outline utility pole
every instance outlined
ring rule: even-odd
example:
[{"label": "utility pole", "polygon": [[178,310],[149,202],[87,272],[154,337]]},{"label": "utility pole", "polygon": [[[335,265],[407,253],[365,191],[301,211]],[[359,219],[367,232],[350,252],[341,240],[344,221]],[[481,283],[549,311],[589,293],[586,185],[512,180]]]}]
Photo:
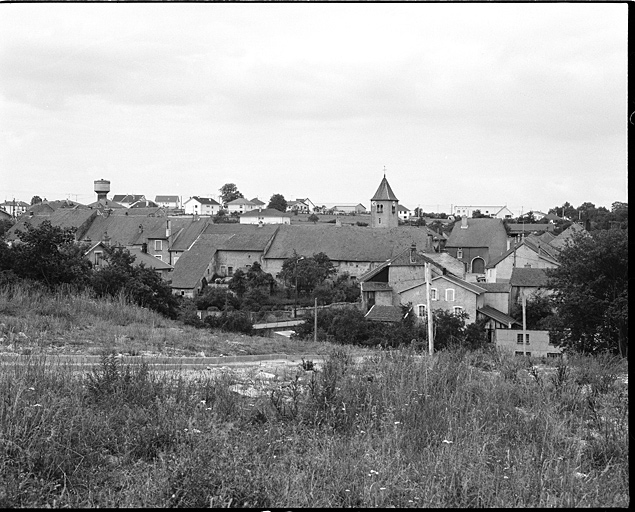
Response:
[{"label": "utility pole", "polygon": [[317,317],[318,312],[317,309],[317,297],[315,297],[314,316],[314,342],[317,342],[317,328],[318,324]]},{"label": "utility pole", "polygon": [[527,337],[526,330],[526,298],[524,293],[521,289],[522,306],[523,326],[522,338],[523,336],[522,342],[523,340],[523,355],[526,356],[526,341]]},{"label": "utility pole", "polygon": [[430,282],[431,278],[430,273],[430,265],[427,261],[425,264],[426,294],[426,308],[427,314],[428,340],[429,355],[432,356],[434,353],[433,326],[433,317],[431,309],[430,290]]}]

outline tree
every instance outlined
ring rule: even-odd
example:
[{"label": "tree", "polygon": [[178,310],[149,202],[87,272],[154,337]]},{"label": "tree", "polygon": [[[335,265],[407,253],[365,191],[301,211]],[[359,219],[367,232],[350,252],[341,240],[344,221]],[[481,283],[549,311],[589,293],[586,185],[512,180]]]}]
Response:
[{"label": "tree", "polygon": [[229,289],[237,294],[239,298],[242,298],[247,289],[247,279],[245,274],[243,270],[237,269],[234,273],[231,280],[229,284]]},{"label": "tree", "polygon": [[94,271],[90,281],[95,292],[100,296],[117,296],[122,294],[135,304],[156,311],[169,318],[175,319],[178,315],[179,299],[173,295],[171,287],[151,268],[147,268],[144,264],[134,265],[135,257],[124,247],[112,247],[107,250],[104,258],[107,264]]},{"label": "tree", "polygon": [[213,218],[213,222],[216,223],[220,223],[227,222],[227,211],[221,208]]},{"label": "tree", "polygon": [[[525,313],[526,325],[527,329],[534,330],[548,330],[553,318],[554,311],[552,302],[548,296],[535,292],[526,299]],[[511,316],[522,323],[522,305],[517,303],[512,306]]]},{"label": "tree", "polygon": [[233,183],[227,183],[220,188],[221,195],[223,206],[230,202],[236,199],[245,197],[238,191],[237,186]]},{"label": "tree", "polygon": [[627,358],[628,347],[628,230],[612,229],[575,233],[559,254],[560,267],[548,271],[549,285],[554,291],[552,298],[556,311],[556,316],[551,330],[552,338],[557,344],[580,352],[591,353],[607,350]]},{"label": "tree", "polygon": [[276,283],[272,275],[263,271],[259,262],[254,262],[246,273],[246,278],[249,289],[258,289],[262,291],[265,291],[269,294],[273,293]]},{"label": "tree", "polygon": [[572,206],[569,202],[565,202],[562,206],[557,206],[549,209],[548,213],[556,215],[565,218],[572,219],[577,219],[578,214],[577,209]]},{"label": "tree", "polygon": [[282,194],[273,194],[271,197],[267,208],[272,208],[282,212],[286,212],[287,206],[288,205],[286,200]]},{"label": "tree", "polygon": [[479,209],[475,209],[472,214],[472,218],[491,218],[490,215],[483,214]]},{"label": "tree", "polygon": [[530,211],[518,217],[517,222],[520,223],[532,224],[536,223],[536,220],[534,214]]},{"label": "tree", "polygon": [[299,290],[305,290],[310,293],[320,284],[324,282],[327,278],[333,275],[337,272],[328,256],[324,253],[319,253],[309,258],[295,254],[293,257],[287,259],[283,262],[282,269],[277,277],[294,286]]},{"label": "tree", "polygon": [[14,223],[15,223],[13,219],[0,219],[0,238],[4,238],[5,233],[12,227]]},{"label": "tree", "polygon": [[313,213],[309,215],[308,220],[309,221],[314,223],[314,224],[318,222],[319,220],[319,216],[314,213]]},{"label": "tree", "polygon": [[91,266],[90,262],[84,256],[84,247],[75,241],[75,228],[63,228],[56,226],[52,226],[50,221],[46,220],[36,228],[27,223],[25,231],[15,231],[20,242],[11,247],[13,270],[18,277],[44,282],[50,289],[60,284],[74,284],[82,286],[86,283],[89,277]]},{"label": "tree", "polygon": [[36,195],[32,197],[30,204],[33,205],[42,203],[43,201],[41,197],[37,195]]}]

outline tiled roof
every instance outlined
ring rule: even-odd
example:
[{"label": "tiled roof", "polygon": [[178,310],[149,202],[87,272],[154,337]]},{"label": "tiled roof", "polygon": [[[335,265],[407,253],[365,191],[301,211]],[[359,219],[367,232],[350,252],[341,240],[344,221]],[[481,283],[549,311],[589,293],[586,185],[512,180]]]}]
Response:
[{"label": "tiled roof", "polygon": [[392,287],[388,283],[367,281],[368,282],[361,282],[361,291],[392,291]]},{"label": "tiled roof", "polygon": [[171,285],[172,288],[191,289],[195,288],[204,275],[206,269],[212,260],[217,250],[232,235],[206,235],[202,234],[196,241],[189,250],[183,253],[176,262],[174,268]]},{"label": "tiled roof", "polygon": [[238,198],[236,199],[231,201],[226,204],[231,205],[252,205],[255,204],[251,202],[251,201],[244,198]]},{"label": "tiled roof", "polygon": [[369,320],[381,322],[400,322],[404,315],[403,315],[401,307],[397,306],[390,306],[380,305],[374,304],[365,316],[366,319]]},{"label": "tiled roof", "polygon": [[173,251],[184,251],[188,250],[207,226],[212,223],[210,218],[199,218],[197,221],[191,218],[181,219],[172,218],[172,232],[174,236],[170,250]]},{"label": "tiled roof", "polygon": [[118,202],[132,203],[146,199],[145,198],[145,196],[141,194],[130,194],[126,195],[114,195],[113,197],[113,201]]},{"label": "tiled roof", "polygon": [[565,230],[554,238],[549,244],[559,250],[563,248],[569,239],[573,234],[585,231],[584,227],[577,223],[573,223]]},{"label": "tiled roof", "polygon": [[397,208],[398,211],[409,211],[411,210],[406,207],[400,204],[399,204]]},{"label": "tiled roof", "polygon": [[529,233],[538,231],[539,232],[545,231],[546,232],[553,231],[556,227],[552,224],[541,224],[533,223],[535,224],[525,223],[508,223],[507,225],[509,229],[511,234]]},{"label": "tiled roof", "polygon": [[474,284],[448,274],[444,275],[438,276],[432,279],[433,282],[439,279],[444,279],[452,283],[462,287],[477,294],[485,293],[487,291],[478,285]]},{"label": "tiled roof", "polygon": [[488,305],[478,309],[477,312],[487,316],[497,321],[498,322],[508,326],[509,329],[515,324],[521,324],[510,316]]},{"label": "tiled roof", "polygon": [[242,217],[289,217],[291,216],[278,210],[274,208],[266,208],[261,210],[255,209],[250,211],[243,214]]},{"label": "tiled roof", "polygon": [[208,224],[203,233],[206,234],[216,234],[233,235],[220,247],[224,250],[247,251],[264,251],[267,246],[276,232],[280,225],[267,224],[260,226],[249,224],[227,223],[229,224]]},{"label": "tiled roof", "polygon": [[256,197],[250,200],[251,202],[252,203],[256,205],[263,205],[267,204],[263,201],[262,201]]},{"label": "tiled roof", "polygon": [[[209,198],[197,196],[192,196],[192,198],[190,198],[200,203],[201,204],[212,205],[216,205],[220,206],[220,203],[219,203],[215,200],[213,198]],[[190,200],[186,201],[187,202]]]},{"label": "tiled roof", "polygon": [[527,237],[523,241],[509,249],[499,256],[490,261],[485,268],[493,268],[516,251],[522,246],[525,246],[536,253],[540,257],[549,262],[558,265],[558,262],[555,260],[554,249],[547,244],[541,243],[539,249],[538,242],[538,237],[533,238]]},{"label": "tiled roof", "polygon": [[14,233],[18,230],[25,231],[25,224],[28,223],[34,227],[38,227],[42,222],[46,220],[50,221],[53,226],[57,226],[65,229],[73,227],[78,228],[76,235],[82,237],[82,234],[79,229],[86,226],[90,222],[92,217],[96,217],[96,211],[88,209],[69,209],[61,208],[48,214],[36,215],[31,216],[27,214],[21,216],[15,225],[11,227],[6,236],[9,241],[17,238]]},{"label": "tiled roof", "polygon": [[151,268],[157,270],[161,270],[172,269],[173,266],[147,253],[142,252],[140,248],[131,248],[129,251],[131,255],[135,255],[135,260],[134,264],[139,264],[143,263],[146,267]]},{"label": "tiled roof", "polygon": [[[111,244],[127,246],[134,245],[139,245],[147,241],[148,235],[160,231],[165,232],[165,227],[166,219],[158,217],[115,215],[97,215],[88,230],[82,238],[85,240],[89,238],[94,241],[103,239],[106,233],[110,239]],[[142,226],[142,230],[140,233],[140,226]]]},{"label": "tiled roof", "polygon": [[332,261],[385,262],[411,246],[413,242],[422,248],[426,243],[426,231],[415,227],[402,227],[378,229],[348,225],[337,226],[330,224],[320,224],[280,225],[271,246],[265,254],[265,258],[282,259],[293,257],[294,251],[299,255],[311,256],[322,251],[327,254]]},{"label": "tiled roof", "polygon": [[159,206],[159,205],[154,202],[155,201],[147,200],[141,200],[131,204],[130,208],[155,208]]},{"label": "tiled roof", "polygon": [[126,207],[113,200],[106,199],[104,200],[99,200],[89,204],[87,206],[91,208],[98,208],[121,209]]},{"label": "tiled roof", "polygon": [[377,190],[371,200],[371,201],[382,200],[394,201],[398,201],[398,200],[391,188],[385,176],[384,176]]},{"label": "tiled roof", "polygon": [[493,293],[504,293],[509,292],[511,287],[510,283],[498,282],[494,283],[478,283],[478,286],[486,290],[486,292]]},{"label": "tiled roof", "polygon": [[501,219],[481,218],[467,218],[467,229],[462,228],[462,221],[457,221],[454,225],[453,229],[446,243],[446,247],[459,247],[463,248],[474,247],[489,247],[492,240],[496,235],[496,232],[502,231],[506,235],[502,220]]},{"label": "tiled roof", "polygon": [[155,202],[178,202],[179,200],[179,196],[177,195],[158,195],[156,196],[155,197]]},{"label": "tiled roof", "polygon": [[136,207],[126,208],[124,207],[112,210],[109,214],[117,216],[154,217],[165,217],[165,209],[162,207],[156,206],[154,207]]},{"label": "tiled roof", "polygon": [[523,287],[547,287],[548,279],[545,269],[533,268],[521,268],[515,267],[512,271],[510,279],[510,283],[512,286]]}]

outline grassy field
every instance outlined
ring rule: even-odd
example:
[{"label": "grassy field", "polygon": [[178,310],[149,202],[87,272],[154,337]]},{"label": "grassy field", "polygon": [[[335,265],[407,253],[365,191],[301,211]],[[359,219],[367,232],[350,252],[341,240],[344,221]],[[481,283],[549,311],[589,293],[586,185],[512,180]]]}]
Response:
[{"label": "grassy field", "polygon": [[[101,364],[84,374],[39,355],[24,356],[21,364],[3,367],[0,377],[0,499],[1,507],[154,507],[177,506],[250,507],[467,507],[628,506],[630,501],[628,451],[628,391],[621,378],[627,370],[625,363],[606,357],[572,357],[548,367],[533,366],[531,360],[502,356],[495,351],[439,353],[432,358],[409,350],[377,351],[356,365],[348,348],[331,348],[329,357],[316,373],[299,368],[284,381],[272,381],[269,394],[251,398],[230,391],[236,382],[230,373],[186,378],[183,373],[153,371],[143,364],[124,366],[115,358],[104,356]],[[199,332],[187,329],[167,335],[177,325],[143,311],[113,303],[91,305],[91,298],[57,296],[58,310],[45,300],[25,293],[0,298],[4,338],[25,336],[45,348],[56,336],[83,350],[112,349],[117,326],[127,337],[134,326],[137,346],[178,350]],[[81,340],[100,330],[108,331],[88,344]],[[260,340],[246,338],[245,346],[258,346]],[[26,317],[19,312],[21,308],[40,312]]]},{"label": "grassy field", "polygon": [[90,293],[72,294],[64,293],[50,294],[31,288],[17,288],[0,290],[0,352],[15,352],[23,354],[90,354],[99,355],[105,352],[114,352],[131,355],[139,355],[190,356],[203,353],[207,356],[283,353],[291,355],[298,354],[326,354],[336,345],[289,339],[280,336],[270,337],[249,336],[194,328],[168,319],[150,310],[127,304],[124,300],[95,299]]}]

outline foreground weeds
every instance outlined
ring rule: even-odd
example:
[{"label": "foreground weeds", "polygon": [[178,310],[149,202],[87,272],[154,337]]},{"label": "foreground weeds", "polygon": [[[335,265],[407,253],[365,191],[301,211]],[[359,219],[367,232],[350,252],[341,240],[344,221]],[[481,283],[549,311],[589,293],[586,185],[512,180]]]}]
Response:
[{"label": "foreground weeds", "polygon": [[188,380],[180,373],[156,372],[143,365],[125,366],[116,357],[104,355],[100,365],[83,375],[44,359],[25,358],[20,365],[4,367],[0,379],[0,507],[86,506],[293,507],[457,506],[463,507],[590,506],[627,506],[629,501],[628,470],[628,395],[616,376],[624,368],[609,359],[578,358],[540,372],[523,360],[486,353],[443,352],[432,358],[407,351],[380,352],[356,365],[348,351],[338,350],[319,369],[305,361],[288,383],[273,385],[270,395],[250,399],[230,392],[231,377]]}]

